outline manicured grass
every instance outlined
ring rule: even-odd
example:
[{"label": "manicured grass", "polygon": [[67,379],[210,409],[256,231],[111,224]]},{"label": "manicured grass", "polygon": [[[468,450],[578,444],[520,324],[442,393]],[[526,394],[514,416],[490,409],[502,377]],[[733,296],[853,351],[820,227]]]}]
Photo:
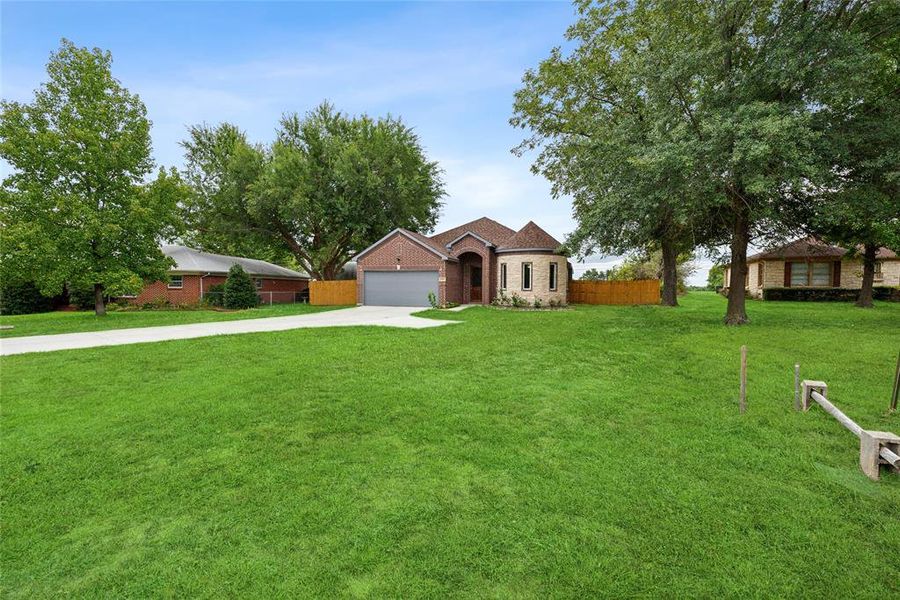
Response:
[{"label": "manicured grass", "polygon": [[167,325],[295,315],[322,311],[342,307],[318,306],[298,303],[296,304],[278,304],[245,310],[228,311],[207,309],[197,310],[156,310],[110,311],[104,317],[98,317],[91,311],[66,312],[62,311],[28,315],[0,316],[0,325],[12,325],[14,329],[0,330],[0,337],[9,337],[39,335]]},{"label": "manicured grass", "polygon": [[[578,307],[570,311],[520,313],[477,308],[458,313],[432,313],[464,323],[427,330],[352,328],[264,333],[2,358],[2,572],[5,597],[97,596],[430,597],[771,597],[888,598],[900,595],[900,477],[871,482],[859,472],[857,440],[822,410],[792,411],[793,364],[800,361],[805,377],[827,380],[831,399],[865,428],[900,431],[900,416],[886,414],[900,334],[900,305],[883,305],[869,311],[842,304],[752,303],[750,327],[722,327],[724,300],[711,294],[692,294],[679,307]],[[749,346],[749,413],[737,411],[739,345]]]}]

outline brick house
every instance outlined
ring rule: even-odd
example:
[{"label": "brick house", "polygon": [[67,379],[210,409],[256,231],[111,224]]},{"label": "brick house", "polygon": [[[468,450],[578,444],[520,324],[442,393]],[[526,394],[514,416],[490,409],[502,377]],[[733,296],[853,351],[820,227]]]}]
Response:
[{"label": "brick house", "polygon": [[142,304],[164,300],[172,304],[196,304],[206,296],[213,285],[224,284],[229,270],[235,264],[239,264],[255,281],[261,303],[268,304],[273,303],[294,302],[309,286],[309,276],[265,261],[203,252],[185,246],[175,245],[165,245],[160,248],[164,254],[175,261],[175,265],[171,267],[169,281],[149,282],[137,296],[126,297],[131,303]]},{"label": "brick house", "polygon": [[[809,236],[748,257],[748,271],[744,285],[751,297],[762,298],[764,289],[777,288],[833,288],[856,289],[861,288],[863,265],[860,256],[846,257],[848,251],[844,248],[827,244]],[[892,251],[886,248],[880,248],[877,254],[874,286],[900,286],[900,258]],[[724,286],[726,291],[731,286],[730,267],[725,267],[724,272]]]},{"label": "brick house", "polygon": [[569,275],[568,259],[559,252],[560,243],[532,221],[517,231],[485,217],[428,237],[399,227],[356,256],[358,304],[406,306],[428,306],[428,293],[433,292],[439,303],[489,304],[502,288],[510,295],[514,293],[530,301],[538,298],[545,302],[552,300],[566,303]]}]

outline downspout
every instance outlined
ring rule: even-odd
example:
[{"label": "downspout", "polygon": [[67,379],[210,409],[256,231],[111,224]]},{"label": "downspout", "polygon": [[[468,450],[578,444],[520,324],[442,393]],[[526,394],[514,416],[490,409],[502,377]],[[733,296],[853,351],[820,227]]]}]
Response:
[{"label": "downspout", "polygon": [[212,274],[209,272],[205,273],[207,274],[201,275],[199,282],[200,280],[200,301],[202,302],[204,298],[204,294],[203,279]]}]

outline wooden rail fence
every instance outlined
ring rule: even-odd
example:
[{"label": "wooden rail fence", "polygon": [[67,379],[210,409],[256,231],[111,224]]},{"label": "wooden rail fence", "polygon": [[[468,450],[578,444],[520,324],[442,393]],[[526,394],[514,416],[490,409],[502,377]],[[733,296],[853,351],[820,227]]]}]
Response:
[{"label": "wooden rail fence", "polygon": [[354,305],[357,301],[357,284],[356,280],[341,280],[337,281],[311,281],[309,286],[310,294],[310,304],[315,305]]},{"label": "wooden rail fence", "polygon": [[569,303],[616,305],[660,304],[660,280],[656,279],[649,280],[621,281],[571,281],[568,288],[569,294],[568,299]]}]

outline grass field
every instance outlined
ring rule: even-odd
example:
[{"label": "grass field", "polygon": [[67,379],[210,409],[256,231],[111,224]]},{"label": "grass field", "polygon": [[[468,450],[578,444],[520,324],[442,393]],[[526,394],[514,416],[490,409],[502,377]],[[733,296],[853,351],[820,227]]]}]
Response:
[{"label": "grass field", "polygon": [[[843,304],[752,303],[749,327],[722,327],[724,299],[699,292],[684,299],[682,307],[577,307],[571,311],[519,313],[478,308],[439,316],[465,323],[427,330],[352,328],[265,333],[2,358],[2,570],[4,597],[98,596],[411,597],[459,595],[473,597],[770,597],[887,598],[900,596],[900,479],[894,474],[872,483],[858,470],[858,441],[823,411],[792,412],[793,363],[801,362],[804,377],[827,380],[831,399],[865,428],[900,431],[900,416],[886,414],[900,336],[900,304],[867,311]],[[737,411],[739,345],[749,346],[749,413]]]},{"label": "grass field", "polygon": [[277,304],[244,310],[227,311],[221,310],[155,310],[109,311],[104,317],[98,317],[91,311],[63,312],[51,312],[28,315],[0,316],[0,325],[13,327],[13,329],[0,330],[0,337],[13,337],[141,327],[171,325],[205,322],[295,315],[322,311],[340,307],[322,306],[299,304]]}]

